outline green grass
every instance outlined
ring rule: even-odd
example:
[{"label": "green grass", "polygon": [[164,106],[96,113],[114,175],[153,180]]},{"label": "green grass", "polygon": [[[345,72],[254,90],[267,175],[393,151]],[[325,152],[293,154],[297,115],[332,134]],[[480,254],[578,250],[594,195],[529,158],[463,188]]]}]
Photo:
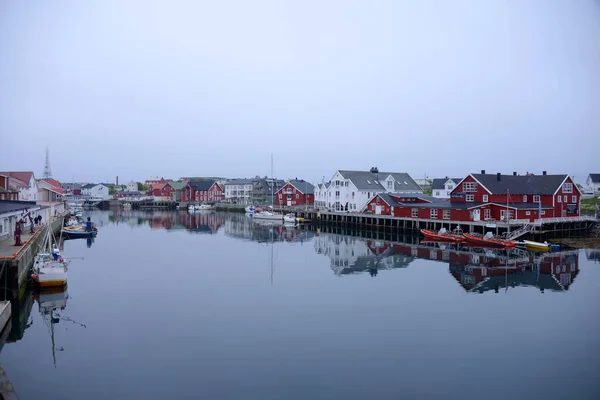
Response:
[{"label": "green grass", "polygon": [[580,208],[582,213],[592,213],[596,210],[595,206],[600,200],[596,197],[594,198],[586,199],[582,199],[581,202]]}]

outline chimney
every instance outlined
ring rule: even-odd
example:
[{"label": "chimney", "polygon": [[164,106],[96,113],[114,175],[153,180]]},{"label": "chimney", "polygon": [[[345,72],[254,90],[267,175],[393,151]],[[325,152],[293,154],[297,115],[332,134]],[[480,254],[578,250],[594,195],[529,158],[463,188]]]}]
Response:
[{"label": "chimney", "polygon": [[497,181],[501,181],[501,173],[497,173]]},{"label": "chimney", "polygon": [[544,170],[543,173],[544,176],[547,175],[547,171]]},{"label": "chimney", "polygon": [[116,184],[118,187],[119,183],[119,179],[117,175],[116,177]]},{"label": "chimney", "polygon": [[485,170],[481,170],[481,174],[485,174]]},{"label": "chimney", "polygon": [[513,176],[517,176],[517,172],[515,170],[513,173]]}]

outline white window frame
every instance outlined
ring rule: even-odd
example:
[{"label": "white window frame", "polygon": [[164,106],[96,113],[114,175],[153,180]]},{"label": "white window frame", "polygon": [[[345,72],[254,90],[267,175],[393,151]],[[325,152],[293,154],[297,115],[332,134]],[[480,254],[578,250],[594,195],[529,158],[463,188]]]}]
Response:
[{"label": "white window frame", "polygon": [[438,217],[438,209],[432,208],[430,211],[430,218],[433,219],[437,219]]},{"label": "white window frame", "polygon": [[569,196],[565,195],[563,197],[563,202],[566,203],[568,202],[568,197]]},{"label": "white window frame", "polygon": [[487,209],[484,209],[484,220],[488,220],[491,219],[491,210],[489,208],[485,208]]},{"label": "white window frame", "polygon": [[540,203],[540,195],[534,195],[533,198],[533,202],[536,203]]},{"label": "white window frame", "polygon": [[477,191],[476,183],[474,182],[464,182],[463,185],[463,191],[466,193],[472,193]]},{"label": "white window frame", "polygon": [[562,196],[558,195],[560,196],[557,196],[557,202],[560,203],[562,202]]},{"label": "white window frame", "polygon": [[527,203],[527,195],[523,195],[523,203]]},{"label": "white window frame", "polygon": [[474,202],[474,196],[473,194],[469,194],[465,196],[465,201],[468,202]]},{"label": "white window frame", "polygon": [[418,209],[416,208],[412,208],[411,211],[411,218],[418,218]]},{"label": "white window frame", "polygon": [[569,182],[563,184],[562,192],[565,193],[573,193],[573,184]]},{"label": "white window frame", "polygon": [[578,196],[574,195],[572,197],[572,203],[577,203],[577,197]]},{"label": "white window frame", "polygon": [[450,219],[450,215],[451,211],[450,209],[443,209],[443,218],[444,220],[448,220]]},{"label": "white window frame", "polygon": [[531,211],[526,211],[526,215],[528,216],[531,215]]},{"label": "white window frame", "polygon": [[483,198],[483,202],[488,202],[489,200],[487,199],[489,199],[488,195],[484,195],[482,196]]}]

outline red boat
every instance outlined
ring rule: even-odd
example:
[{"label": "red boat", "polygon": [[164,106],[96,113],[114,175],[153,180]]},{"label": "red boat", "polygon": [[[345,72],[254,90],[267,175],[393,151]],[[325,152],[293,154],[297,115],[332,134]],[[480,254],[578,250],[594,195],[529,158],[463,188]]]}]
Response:
[{"label": "red boat", "polygon": [[516,243],[513,241],[501,239],[493,238],[494,237],[488,238],[484,236],[479,236],[467,233],[463,233],[463,235],[466,240],[468,244],[472,244],[478,246],[487,247],[506,248],[510,248],[515,247]]},{"label": "red boat", "polygon": [[436,232],[424,229],[421,229],[420,232],[424,235],[426,239],[437,241],[442,241],[446,242],[459,243],[463,242],[466,239],[462,236],[445,232],[446,231],[437,233]]}]

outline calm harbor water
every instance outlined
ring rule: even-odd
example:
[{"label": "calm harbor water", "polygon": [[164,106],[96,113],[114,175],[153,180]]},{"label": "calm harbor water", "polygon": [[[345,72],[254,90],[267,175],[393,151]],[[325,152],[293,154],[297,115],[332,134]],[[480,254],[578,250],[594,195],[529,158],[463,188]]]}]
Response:
[{"label": "calm harbor water", "polygon": [[[583,250],[544,256],[521,252],[497,252],[419,244],[418,238],[387,241],[326,232],[257,225],[244,215],[215,213],[199,214],[155,212],[93,212],[100,233],[93,243],[82,240],[65,241],[64,256],[70,258],[68,296],[29,293],[13,309],[13,327],[0,355],[0,362],[21,399],[152,399],[157,398],[272,399],[521,398],[591,399],[600,397],[600,319],[596,310],[600,300],[600,265],[597,253]],[[55,301],[54,324],[39,309],[50,301]]]}]

